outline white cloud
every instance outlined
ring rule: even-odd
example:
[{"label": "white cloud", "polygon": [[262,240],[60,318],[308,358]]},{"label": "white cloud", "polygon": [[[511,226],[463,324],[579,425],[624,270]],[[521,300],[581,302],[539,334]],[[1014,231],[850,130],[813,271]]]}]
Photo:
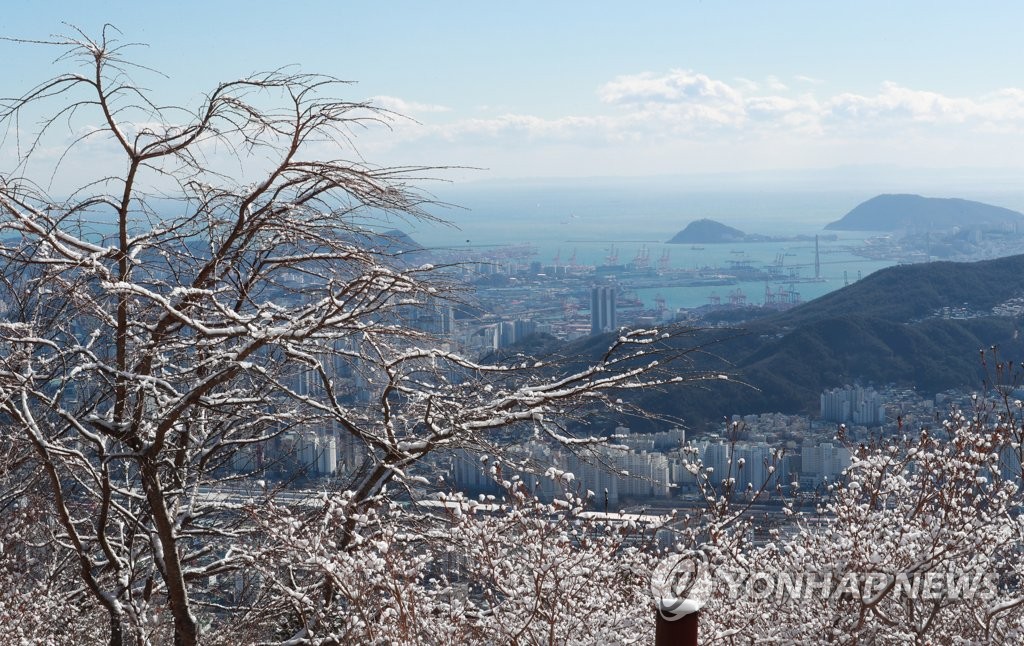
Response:
[{"label": "white cloud", "polygon": [[761,85],[755,81],[744,77],[737,77],[733,80],[740,92],[747,93],[751,93],[759,91],[761,87]]},{"label": "white cloud", "polygon": [[[690,70],[673,70],[661,76],[650,72],[618,77],[599,89],[601,101],[619,108],[618,121],[623,128],[639,121],[635,117],[643,115],[644,131],[667,133],[697,133],[709,127],[720,137],[722,128],[732,128],[746,136],[782,129],[794,129],[819,135],[867,132],[886,137],[904,127],[959,127],[969,130],[1024,129],[1024,88],[1006,88],[978,97],[947,96],[939,92],[909,88],[893,82],[883,82],[877,92],[865,94],[845,92],[821,99],[810,93],[794,95],[776,76],[770,76],[760,83],[739,77],[733,85]],[[807,76],[797,76],[798,81],[813,84],[821,82]]]},{"label": "white cloud", "polygon": [[779,78],[771,74],[765,81],[766,88],[770,90],[776,92],[786,91],[788,88]]},{"label": "white cloud", "polygon": [[652,103],[670,103],[699,102],[703,104],[714,103],[726,105],[738,103],[741,99],[741,94],[726,83],[712,79],[706,75],[686,70],[672,70],[669,74],[661,76],[650,73],[619,77],[600,88],[599,95],[602,101],[609,104],[632,105]]},{"label": "white cloud", "polygon": [[480,138],[522,144],[573,142],[582,144],[593,143],[615,139],[619,124],[618,120],[602,116],[572,116],[550,119],[525,114],[507,113],[490,118],[465,119],[449,124],[430,126],[423,135],[435,135],[447,141],[455,141]]},{"label": "white cloud", "polygon": [[428,104],[405,100],[397,97],[383,95],[371,97],[371,102],[375,105],[394,112],[404,115],[411,115],[423,113],[434,113],[447,112],[451,110],[449,107],[435,104]]},{"label": "white cloud", "polygon": [[852,124],[861,129],[883,129],[888,126],[941,127],[960,127],[968,131],[1024,131],[1024,89],[1008,88],[974,98],[964,97],[949,97],[937,92],[911,89],[886,81],[877,94],[866,96],[853,93],[842,93],[827,101],[825,117],[836,123]]},{"label": "white cloud", "polygon": [[1003,88],[979,96],[957,96],[885,81],[874,91],[822,92],[818,79],[796,76],[792,89],[773,75],[758,81],[741,78],[725,81],[695,71],[675,69],[662,74],[647,72],[617,77],[598,87],[593,108],[565,115],[545,116],[504,108],[476,109],[474,119],[437,112],[420,118],[420,122],[394,123],[391,142],[381,144],[394,151],[405,143],[420,151],[457,150],[474,165],[501,166],[497,159],[528,158],[543,164],[566,158],[576,149],[581,167],[600,158],[633,160],[633,168],[646,163],[654,173],[658,162],[673,163],[687,158],[733,164],[785,158],[791,164],[819,165],[824,158],[831,163],[871,163],[872,157],[911,160],[916,154],[923,164],[940,163],[944,154],[949,164],[984,163],[998,150],[1024,150],[1024,88]]},{"label": "white cloud", "polygon": [[962,123],[970,117],[978,114],[978,105],[970,99],[946,97],[936,92],[912,90],[890,82],[884,82],[879,93],[867,96],[851,93],[843,93],[832,98],[826,104],[825,116],[836,119],[848,119],[866,125],[876,125],[883,120],[897,120],[913,122],[950,123]]}]

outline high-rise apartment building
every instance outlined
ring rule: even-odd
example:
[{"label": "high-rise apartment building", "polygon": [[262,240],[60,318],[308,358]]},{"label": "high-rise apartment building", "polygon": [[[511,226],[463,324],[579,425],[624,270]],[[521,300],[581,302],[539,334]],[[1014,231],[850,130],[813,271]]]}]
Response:
[{"label": "high-rise apartment building", "polygon": [[616,291],[615,286],[596,286],[592,289],[591,300],[591,334],[596,334],[617,330],[616,313]]},{"label": "high-rise apartment building", "polygon": [[852,422],[857,425],[870,426],[881,425],[885,423],[885,412],[884,403],[880,394],[870,388],[852,387],[848,386],[843,388],[836,388],[824,391],[820,397],[820,415],[822,419],[837,422]]}]

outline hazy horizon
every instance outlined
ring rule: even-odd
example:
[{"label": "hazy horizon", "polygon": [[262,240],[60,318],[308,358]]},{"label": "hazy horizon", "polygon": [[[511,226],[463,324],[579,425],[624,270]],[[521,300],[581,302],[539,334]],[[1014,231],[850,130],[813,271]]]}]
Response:
[{"label": "hazy horizon", "polygon": [[[216,83],[284,65],[357,82],[335,88],[343,99],[371,102],[394,112],[384,128],[352,129],[359,157],[371,164],[449,166],[441,176],[461,184],[492,181],[632,181],[636,178],[684,178],[689,185],[714,189],[849,190],[956,194],[996,192],[1012,187],[1024,172],[1024,87],[1017,64],[1024,5],[1013,3],[970,4],[961,2],[741,3],[652,2],[636,8],[609,2],[470,6],[457,3],[337,4],[315,0],[286,12],[270,1],[208,3],[186,0],[170,11],[161,6],[110,0],[77,5],[49,1],[8,7],[0,35],[15,39],[48,39],[53,34],[75,35],[72,25],[97,38],[105,22],[117,26],[122,43],[146,43],[124,50],[132,74],[160,103],[195,106]],[[13,97],[74,65],[74,61],[53,62],[57,50],[4,40],[0,48],[13,61],[5,91]],[[57,157],[75,133],[56,130],[38,155]],[[82,169],[70,162],[54,180],[56,193],[75,185]],[[95,149],[88,164],[113,164],[113,157]],[[18,137],[29,135],[33,119],[23,119]]]},{"label": "hazy horizon", "polygon": [[600,180],[546,178],[519,180],[493,180],[433,186],[431,192],[439,201],[451,203],[452,208],[435,207],[431,211],[457,228],[433,224],[396,225],[427,246],[460,243],[480,244],[567,241],[575,239],[616,240],[624,228],[630,232],[628,240],[664,242],[692,221],[707,217],[750,233],[777,235],[811,234],[822,230],[828,223],[838,220],[860,203],[882,193],[918,193],[928,197],[969,199],[1024,212],[1024,190],[996,187],[955,190],[921,187],[916,190],[853,188],[843,189],[742,186],[691,185],[668,178],[605,178]]}]

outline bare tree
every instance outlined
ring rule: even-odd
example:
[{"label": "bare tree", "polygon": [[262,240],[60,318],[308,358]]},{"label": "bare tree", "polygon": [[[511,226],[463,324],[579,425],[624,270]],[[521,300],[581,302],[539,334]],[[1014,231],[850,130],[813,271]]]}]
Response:
[{"label": "bare tree", "polygon": [[[344,551],[363,541],[361,517],[381,503],[390,481],[410,490],[423,484],[416,470],[430,453],[464,447],[500,449],[506,430],[522,425],[551,440],[578,447],[601,438],[575,437],[564,421],[600,403],[616,408],[621,391],[704,378],[699,372],[670,372],[662,362],[671,335],[661,331],[623,332],[602,357],[568,370],[532,362],[484,364],[462,356],[429,334],[402,323],[409,308],[425,308],[453,293],[443,268],[411,262],[379,233],[397,219],[431,220],[429,197],[412,185],[441,169],[377,166],[361,159],[352,145],[355,133],[397,117],[370,104],[331,98],[344,84],[333,78],[287,71],[270,72],[218,85],[195,107],[157,105],[128,73],[138,73],[108,27],[98,40],[81,34],[40,44],[60,49],[60,62],[78,66],[4,103],[8,150],[17,147],[17,165],[1,177],[0,208],[3,320],[0,324],[0,400],[5,440],[16,459],[10,500],[25,498],[17,483],[38,484],[36,507],[60,576],[48,575],[53,597],[105,613],[109,643],[199,643],[202,632],[260,612],[259,598],[230,603],[228,590],[254,562],[261,524],[251,515],[276,494],[274,487],[256,487],[266,447],[309,430],[332,429],[365,456],[346,486],[344,519],[332,549]],[[281,642],[313,643],[318,621],[292,615],[279,630]],[[98,171],[72,191],[52,191],[45,185],[72,166]],[[325,607],[343,608],[332,577],[322,577],[318,596]],[[89,160],[110,157],[121,167],[113,176]],[[66,128],[72,139],[62,153],[52,150]],[[21,127],[34,121],[39,126],[28,136]]]}]

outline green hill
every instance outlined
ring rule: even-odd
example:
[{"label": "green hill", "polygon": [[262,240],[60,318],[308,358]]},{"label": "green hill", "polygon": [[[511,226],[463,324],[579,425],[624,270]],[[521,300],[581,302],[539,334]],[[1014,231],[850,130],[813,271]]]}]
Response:
[{"label": "green hill", "polygon": [[[982,380],[978,349],[998,345],[1004,358],[1020,360],[1024,354],[1024,345],[1018,333],[1022,318],[992,315],[992,308],[1024,293],[1024,255],[973,263],[943,262],[893,267],[875,273],[858,282],[799,307],[748,322],[740,334],[717,329],[704,331],[695,341],[706,342],[729,336],[711,346],[701,362],[705,366],[726,367],[750,387],[720,381],[701,389],[683,388],[645,394],[641,404],[653,412],[681,417],[691,423],[717,420],[732,413],[781,412],[816,412],[821,390],[855,381],[904,384],[928,393],[954,387],[978,387]],[[953,310],[962,318],[948,318]]]},{"label": "green hill", "polygon": [[906,322],[923,317],[940,308],[967,306],[975,310],[987,310],[1015,296],[1024,294],[1024,254],[991,260],[963,263],[946,261],[895,266],[875,272],[860,280],[800,306],[766,319],[772,325],[799,325],[823,318],[851,315],[870,316],[898,322]]}]

